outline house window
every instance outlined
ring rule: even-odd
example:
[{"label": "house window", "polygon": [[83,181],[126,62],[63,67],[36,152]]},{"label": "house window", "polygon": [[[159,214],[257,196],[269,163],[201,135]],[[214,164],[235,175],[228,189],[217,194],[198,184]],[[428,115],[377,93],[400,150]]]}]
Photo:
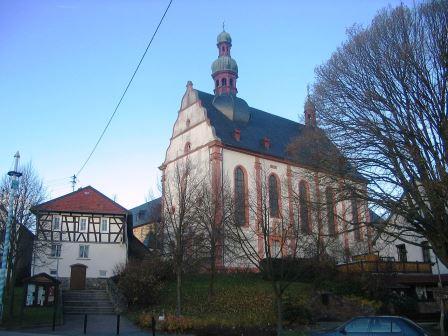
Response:
[{"label": "house window", "polygon": [[243,169],[240,167],[235,168],[235,178],[234,176],[235,182],[235,203],[236,207],[235,214],[237,224],[242,226],[246,224],[246,197],[245,178]]},{"label": "house window", "polygon": [[336,232],[335,227],[335,211],[334,196],[333,191],[331,187],[327,187],[326,190],[326,199],[327,213],[328,229],[328,233],[333,236]]},{"label": "house window", "polygon": [[354,234],[355,240],[360,241],[361,239],[360,229],[359,225],[358,212],[358,202],[355,196],[353,196],[351,202],[352,223],[354,230]]},{"label": "house window", "polygon": [[300,181],[299,186],[299,218],[302,232],[306,234],[310,234],[311,233],[310,222],[310,217],[308,201],[308,192],[306,184],[304,181]]},{"label": "house window", "polygon": [[431,263],[432,262],[431,257],[430,251],[431,249],[428,242],[426,241],[425,241],[421,243],[422,253],[423,262],[427,263]]},{"label": "house window", "polygon": [[79,231],[82,232],[87,232],[88,224],[88,218],[86,217],[80,217],[79,222]]},{"label": "house window", "polygon": [[54,231],[57,231],[61,229],[61,226],[62,216],[56,215],[52,217],[54,218],[53,219],[52,226]]},{"label": "house window", "polygon": [[109,218],[101,218],[100,231],[102,233],[108,233],[109,231]]},{"label": "house window", "polygon": [[51,247],[51,257],[58,258],[61,256],[61,244],[52,244]]},{"label": "house window", "polygon": [[270,175],[269,178],[269,197],[270,215],[273,217],[279,217],[279,201],[278,188],[278,184],[277,177],[274,175]]},{"label": "house window", "polygon": [[186,127],[189,128],[190,126],[190,119],[187,119],[186,122]]},{"label": "house window", "polygon": [[50,275],[57,275],[57,270],[55,269],[50,269]]},{"label": "house window", "polygon": [[79,258],[89,258],[89,245],[79,245]]},{"label": "house window", "polygon": [[399,262],[407,262],[407,254],[406,245],[404,244],[399,244],[401,245],[397,245],[397,249],[398,259]]},{"label": "house window", "polygon": [[107,277],[107,271],[105,270],[99,270],[99,276],[102,277]]}]

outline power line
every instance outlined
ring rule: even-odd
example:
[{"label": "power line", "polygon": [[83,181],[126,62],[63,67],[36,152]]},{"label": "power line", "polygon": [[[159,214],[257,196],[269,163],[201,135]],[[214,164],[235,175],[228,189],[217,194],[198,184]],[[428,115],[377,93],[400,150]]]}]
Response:
[{"label": "power line", "polygon": [[100,136],[89,155],[81,167],[75,175],[75,177],[79,175],[87,164],[94,153],[99,144],[108,128],[128,90],[136,74],[152,43],[171,5],[174,0],[170,0],[165,10],[163,15],[160,20],[140,60],[129,81],[120,99],[107,123]]}]

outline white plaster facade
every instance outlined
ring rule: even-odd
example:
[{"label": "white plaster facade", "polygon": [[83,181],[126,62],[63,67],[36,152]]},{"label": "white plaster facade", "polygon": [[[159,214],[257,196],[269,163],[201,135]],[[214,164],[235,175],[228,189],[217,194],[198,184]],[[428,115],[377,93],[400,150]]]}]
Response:
[{"label": "white plaster facade", "polygon": [[[94,243],[63,242],[53,244],[61,244],[61,252],[60,257],[51,257],[51,245],[48,246],[46,255],[35,256],[33,260],[32,275],[38,274],[43,272],[58,278],[70,278],[71,265],[76,264],[83,264],[87,266],[86,273],[86,278],[108,278],[114,275],[114,271],[117,266],[127,263],[127,247],[125,243],[114,244]],[[89,254],[88,258],[83,258],[79,257],[79,245],[89,245]]]}]

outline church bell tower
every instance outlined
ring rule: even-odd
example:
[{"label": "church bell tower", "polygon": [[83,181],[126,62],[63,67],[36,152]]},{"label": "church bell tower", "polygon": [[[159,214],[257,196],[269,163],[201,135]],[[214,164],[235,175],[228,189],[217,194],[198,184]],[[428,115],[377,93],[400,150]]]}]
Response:
[{"label": "church bell tower", "polygon": [[230,52],[232,45],[231,35],[224,30],[217,36],[217,44],[219,55],[217,59],[212,64],[212,77],[215,83],[214,90],[215,95],[231,95],[235,96],[237,92],[236,82],[238,77],[238,67],[236,61],[230,56]]}]

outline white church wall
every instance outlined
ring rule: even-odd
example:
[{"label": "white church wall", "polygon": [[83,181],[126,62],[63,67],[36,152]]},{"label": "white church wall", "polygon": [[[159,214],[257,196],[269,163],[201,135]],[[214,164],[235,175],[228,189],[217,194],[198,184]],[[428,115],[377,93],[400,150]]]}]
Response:
[{"label": "white church wall", "polygon": [[173,128],[173,134],[168,148],[166,154],[165,163],[171,162],[171,161],[176,159],[185,154],[185,145],[190,142],[190,152],[192,152],[216,139],[213,133],[213,130],[207,121],[205,114],[205,109],[201,107],[199,103],[195,103],[186,109],[179,111],[178,117]]}]

